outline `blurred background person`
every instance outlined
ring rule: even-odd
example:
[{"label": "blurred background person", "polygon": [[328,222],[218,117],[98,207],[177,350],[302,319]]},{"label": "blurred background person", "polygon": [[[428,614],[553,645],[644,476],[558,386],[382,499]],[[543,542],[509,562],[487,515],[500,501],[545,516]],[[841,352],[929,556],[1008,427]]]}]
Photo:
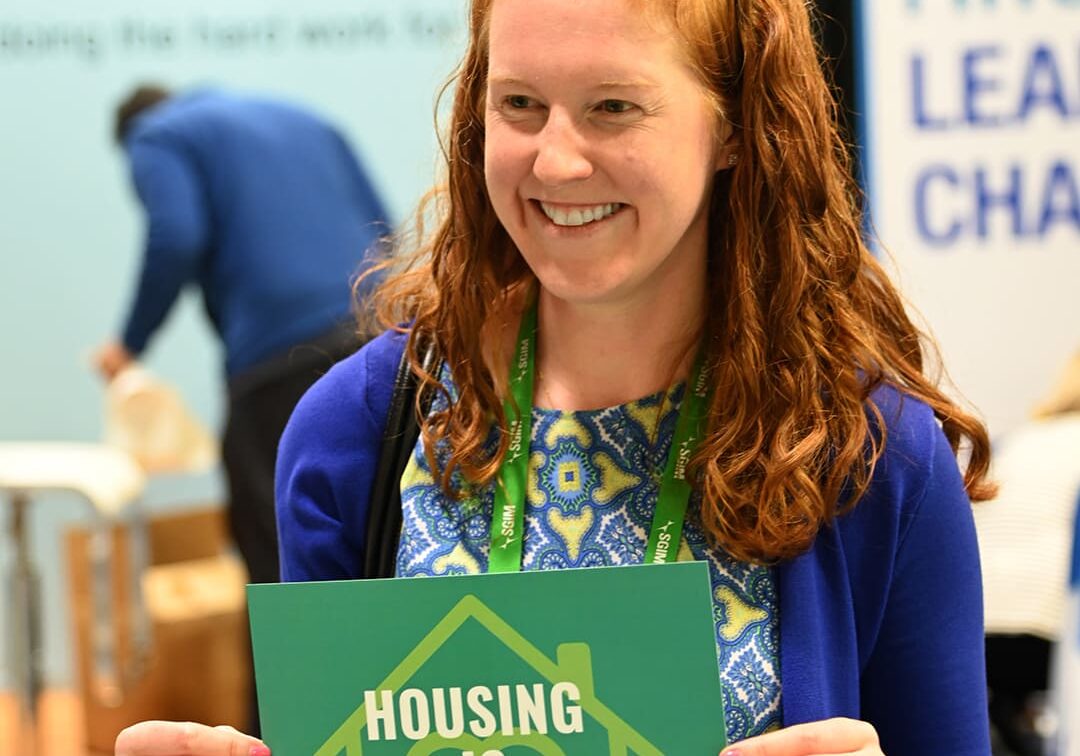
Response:
[{"label": "blurred background person", "polygon": [[142,85],[125,98],[116,111],[115,136],[129,164],[133,185],[147,221],[142,266],[119,338],[101,346],[94,355],[97,369],[108,382],[143,353],[186,286],[199,287],[207,315],[223,346],[228,399],[222,454],[228,489],[227,514],[230,528],[252,582],[277,582],[279,572],[273,494],[273,470],[278,441],[292,409],[309,385],[335,362],[359,347],[352,315],[352,281],[362,269],[365,256],[388,231],[386,210],[357,158],[338,130],[317,116],[289,104],[261,97],[210,89],[174,94],[158,86]]},{"label": "blurred background person", "polygon": [[1040,756],[1053,721],[1044,715],[1052,645],[1062,637],[1076,504],[1080,489],[1080,352],[1075,353],[1051,394],[1036,408],[1032,418],[1001,438],[996,445],[993,474],[1001,485],[998,497],[975,508],[975,519],[980,545],[984,583],[988,681],[992,721],[1002,741],[998,753]]}]

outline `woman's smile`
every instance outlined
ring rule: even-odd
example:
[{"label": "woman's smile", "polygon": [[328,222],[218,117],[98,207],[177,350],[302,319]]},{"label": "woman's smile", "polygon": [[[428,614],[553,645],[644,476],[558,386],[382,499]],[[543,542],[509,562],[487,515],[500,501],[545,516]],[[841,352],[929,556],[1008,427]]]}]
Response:
[{"label": "woman's smile", "polygon": [[607,230],[611,230],[615,222],[631,208],[628,204],[616,202],[571,204],[563,203],[551,203],[538,200],[529,200],[530,214],[533,220],[540,225],[544,232],[557,235],[561,239],[587,238]]},{"label": "woman's smile", "polygon": [[542,211],[555,225],[564,227],[571,226],[582,226],[587,224],[598,223],[611,217],[624,206],[620,203],[607,203],[587,205],[563,205],[538,201]]}]

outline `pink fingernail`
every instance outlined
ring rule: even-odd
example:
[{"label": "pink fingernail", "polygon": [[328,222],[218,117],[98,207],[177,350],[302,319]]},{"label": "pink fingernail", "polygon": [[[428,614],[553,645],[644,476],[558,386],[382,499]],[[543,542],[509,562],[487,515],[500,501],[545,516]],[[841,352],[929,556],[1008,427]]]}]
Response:
[{"label": "pink fingernail", "polygon": [[742,752],[736,748],[731,750],[727,750],[721,753],[721,756],[742,756]]},{"label": "pink fingernail", "polygon": [[264,744],[252,746],[249,752],[249,756],[271,756],[271,751],[269,747]]}]

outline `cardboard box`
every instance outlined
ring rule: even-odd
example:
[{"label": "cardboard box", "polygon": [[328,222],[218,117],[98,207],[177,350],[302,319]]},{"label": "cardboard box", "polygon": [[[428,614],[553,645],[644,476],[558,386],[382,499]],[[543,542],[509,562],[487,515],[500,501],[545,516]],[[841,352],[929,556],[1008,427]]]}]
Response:
[{"label": "cardboard box", "polygon": [[133,579],[127,527],[114,527],[111,533],[112,624],[121,672],[119,689],[103,690],[93,676],[91,635],[94,604],[91,586],[90,535],[86,530],[70,530],[66,538],[69,575],[70,608],[78,683],[86,724],[86,744],[92,750],[111,753],[116,734],[132,723],[147,719],[187,720],[245,728],[250,714],[251,660],[244,590],[247,575],[238,560],[228,552],[223,511],[213,508],[152,518],[149,525],[150,566],[141,577],[144,600],[152,625],[152,648],[143,666],[134,652],[131,608]]}]

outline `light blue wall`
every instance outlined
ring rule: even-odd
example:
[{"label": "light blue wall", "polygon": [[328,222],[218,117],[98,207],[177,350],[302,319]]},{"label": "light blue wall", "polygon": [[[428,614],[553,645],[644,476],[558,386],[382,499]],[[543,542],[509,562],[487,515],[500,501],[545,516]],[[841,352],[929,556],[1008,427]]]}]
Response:
[{"label": "light blue wall", "polygon": [[[87,365],[92,348],[113,335],[126,308],[139,253],[141,218],[128,185],[124,164],[110,137],[114,104],[138,81],[155,80],[176,88],[207,83],[277,94],[311,106],[340,124],[358,149],[396,219],[406,218],[433,176],[437,156],[432,107],[436,89],[456,63],[463,49],[465,11],[460,0],[308,0],[304,2],[177,0],[5,0],[0,8],[0,440],[97,440],[101,434],[102,385]],[[195,297],[186,298],[148,352],[148,366],[177,386],[200,417],[213,427],[220,426],[222,407],[219,355]],[[51,495],[34,499],[33,546],[43,571],[45,599],[45,674],[50,685],[73,683],[61,542],[64,527],[86,519],[82,504],[72,496]],[[201,477],[152,479],[145,498],[156,511],[221,499],[223,489],[219,470]],[[0,540],[0,617],[10,620],[7,591],[11,549],[5,534]],[[7,528],[8,506],[0,502],[0,522]],[[328,38],[307,33],[319,26],[330,31]],[[0,664],[0,686],[6,681],[6,658]]]}]

